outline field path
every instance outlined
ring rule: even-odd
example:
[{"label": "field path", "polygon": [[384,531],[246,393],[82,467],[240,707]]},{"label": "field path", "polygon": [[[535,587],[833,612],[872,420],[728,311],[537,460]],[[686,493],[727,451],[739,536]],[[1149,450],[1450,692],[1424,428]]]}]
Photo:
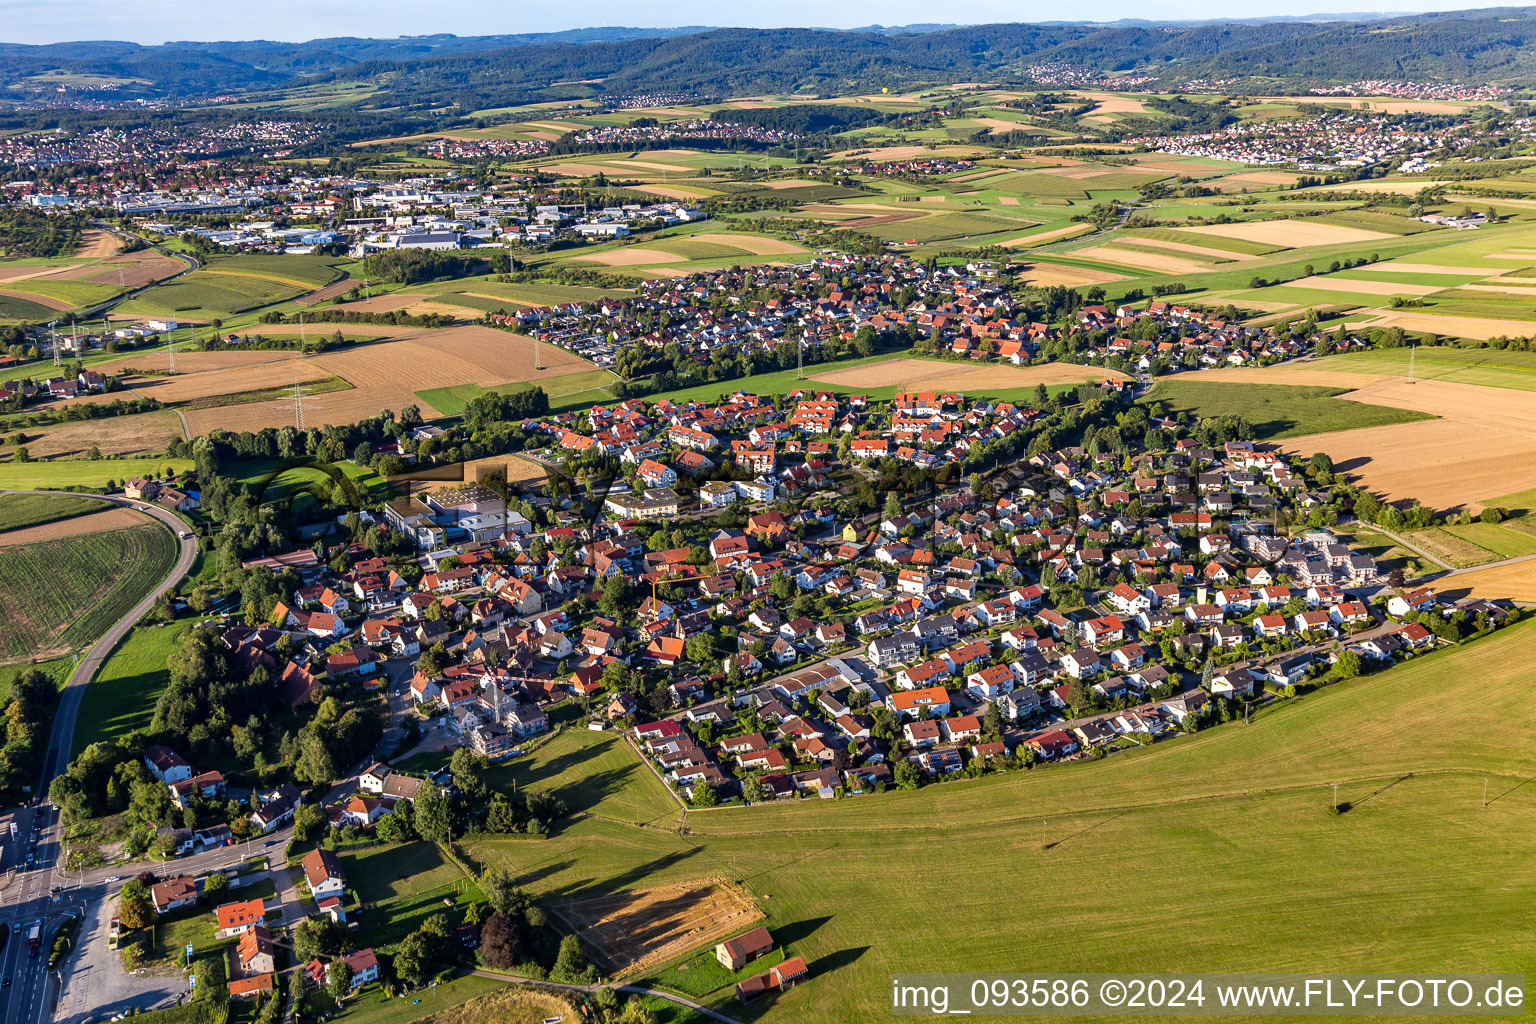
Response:
[{"label": "field path", "polygon": [[1439,558],[1416,546],[1401,536],[1381,526],[1370,524],[1370,528],[1388,537],[1401,546],[1419,555],[1429,561],[1441,567],[1443,571],[1416,577],[1415,581],[1430,581],[1528,562],[1536,559],[1536,553],[1511,557],[1464,567],[1454,567]]}]

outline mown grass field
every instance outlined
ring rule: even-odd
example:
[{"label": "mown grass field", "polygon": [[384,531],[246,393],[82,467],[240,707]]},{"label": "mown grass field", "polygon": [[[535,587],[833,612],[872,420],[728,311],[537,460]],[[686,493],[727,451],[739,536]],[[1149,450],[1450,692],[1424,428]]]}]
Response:
[{"label": "mown grass field", "polygon": [[466,384],[416,391],[418,398],[447,417],[462,416],[469,401],[488,393],[510,394],[541,386],[550,398],[551,411],[558,412],[608,401],[614,397],[606,387],[617,378],[607,370],[597,369],[552,377],[544,380],[516,382],[488,387],[472,384]]},{"label": "mown grass field", "polygon": [[350,887],[355,889],[362,904],[363,926],[375,946],[388,947],[418,929],[429,916],[445,911],[455,925],[462,920],[464,911],[471,905],[486,902],[478,886],[432,844],[418,841],[410,844],[378,846],[338,855]]},{"label": "mown grass field", "polygon": [[200,270],[148,290],[125,303],[124,310],[152,312],[162,310],[172,313],[195,313],[200,319],[207,314],[233,314],[255,309],[295,297],[308,289],[304,285],[288,283],[250,274],[238,273],[219,273]]},{"label": "mown grass field", "polygon": [[94,742],[119,739],[136,730],[148,730],[153,718],[156,702],[169,680],[167,660],[175,650],[189,626],[185,623],[154,626],[141,626],[132,630],[109,656],[87,688],[79,709],[73,736],[73,753],[77,754]]},{"label": "mown grass field", "polygon": [[1158,381],[1140,403],[1146,405],[1164,404],[1173,414],[1201,417],[1238,416],[1252,423],[1257,439],[1272,439],[1404,422],[1433,418],[1420,412],[1339,400],[1349,389],[1290,385],[1201,382],[1166,379]]},{"label": "mown grass field", "polygon": [[13,460],[0,465],[0,489],[101,489],[109,480],[119,484],[135,476],[155,476],[167,469],[180,473],[192,468],[192,460],[171,458],[155,459],[139,459],[65,460],[18,463]]},{"label": "mown grass field", "polygon": [[[1176,971],[1181,969],[1376,972],[1432,970],[1524,971],[1536,953],[1527,910],[1536,886],[1525,838],[1536,825],[1536,790],[1526,784],[1536,745],[1535,671],[1521,654],[1536,638],[1535,622],[1473,644],[1300,698],[1256,717],[1102,760],[832,802],[814,800],[690,813],[686,835],[622,825],[596,809],[545,842],[487,841],[473,847],[486,862],[507,864],[541,900],[586,896],[724,874],[747,887],[768,915],[767,925],[788,954],[806,957],[812,979],[748,1014],[798,1024],[840,1024],[886,1016],[890,975],[902,971]],[[1347,813],[1330,814],[1334,782]],[[726,991],[708,1001],[735,1005]]]},{"label": "mown grass field", "polygon": [[1316,363],[1319,369],[1349,372],[1376,373],[1407,376],[1411,365],[1415,378],[1444,380],[1458,383],[1536,391],[1536,352],[1477,348],[1464,349],[1447,346],[1417,346],[1410,354],[1410,349],[1384,349],[1329,357]]},{"label": "mown grass field", "polygon": [[78,649],[92,642],[165,576],[175,561],[176,540],[164,525],[151,523],[126,528],[6,547],[0,561],[0,657],[29,659]]},{"label": "mown grass field", "polygon": [[63,494],[43,495],[19,494],[0,494],[0,532],[53,522],[86,513],[103,510],[110,507],[107,503],[96,499]]},{"label": "mown grass field", "polygon": [[1445,526],[1445,532],[1488,551],[1501,558],[1517,557],[1536,553],[1536,536],[1495,524],[1473,523],[1474,524]]}]

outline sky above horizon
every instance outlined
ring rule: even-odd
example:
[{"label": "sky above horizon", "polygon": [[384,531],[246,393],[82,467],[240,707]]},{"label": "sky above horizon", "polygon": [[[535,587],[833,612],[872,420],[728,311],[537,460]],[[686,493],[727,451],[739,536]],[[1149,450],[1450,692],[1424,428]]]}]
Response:
[{"label": "sky above horizon", "polygon": [[167,0],[0,0],[0,43],[44,43],[80,40],[125,40],[154,45],[169,40],[304,40],[334,36],[387,37],[444,33],[465,36],[555,31],[598,26],[708,26],[852,28],[874,24],[893,25],[936,23],[975,24],[1012,21],[1247,18],[1282,15],[1449,10],[1516,5],[1477,0],[1362,2],[1358,0],[1280,0],[1266,5],[1212,5],[1194,0],[1106,0],[1066,10],[1055,5],[994,0],[961,0],[938,7],[925,0],[884,0],[832,6],[810,0],[784,0],[752,10],[749,16],[728,12],[709,0],[581,0],[545,5],[508,4],[503,0],[462,0],[449,6],[429,5],[419,0],[249,0],[232,4]]}]

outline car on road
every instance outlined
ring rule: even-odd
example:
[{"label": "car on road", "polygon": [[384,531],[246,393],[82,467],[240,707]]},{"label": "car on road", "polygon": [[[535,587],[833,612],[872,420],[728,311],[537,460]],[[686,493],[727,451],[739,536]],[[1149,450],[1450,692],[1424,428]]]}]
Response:
[{"label": "car on road", "polygon": [[122,876],[112,876],[106,879],[107,884],[116,883],[122,881]]},{"label": "car on road", "polygon": [[265,848],[273,846],[277,844],[280,840],[269,840],[263,844]]},{"label": "car on road", "polygon": [[9,987],[12,983],[12,978],[8,976],[4,978],[3,982],[0,982],[0,987]]},{"label": "car on road", "polygon": [[192,535],[191,532],[183,531],[179,533],[179,537],[184,540],[191,539]]}]

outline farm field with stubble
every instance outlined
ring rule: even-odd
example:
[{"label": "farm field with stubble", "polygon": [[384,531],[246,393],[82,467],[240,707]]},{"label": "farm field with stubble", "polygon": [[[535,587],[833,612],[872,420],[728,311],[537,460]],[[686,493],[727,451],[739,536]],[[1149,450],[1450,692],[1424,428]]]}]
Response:
[{"label": "farm field with stubble", "polygon": [[[811,965],[811,980],[746,1015],[819,1024],[876,1019],[884,1013],[890,975],[898,971],[1173,970],[1196,961],[1206,970],[1347,971],[1522,970],[1536,950],[1521,922],[1536,881],[1520,836],[1536,825],[1536,795],[1526,785],[1536,710],[1527,697],[1536,674],[1519,654],[1536,638],[1536,625],[1526,623],[1482,641],[1284,703],[1254,720],[1107,759],[835,802],[813,800],[689,813],[686,834],[621,824],[602,801],[545,842],[481,841],[472,849],[489,864],[506,864],[541,901],[567,900],[725,876],[754,896],[776,938]],[[735,1001],[722,989],[705,1000],[722,1008]],[[1330,814],[1333,781],[1347,813]],[[1051,942],[1036,941],[1045,919],[1051,921]],[[579,771],[580,761],[566,757],[563,771]]]}]

